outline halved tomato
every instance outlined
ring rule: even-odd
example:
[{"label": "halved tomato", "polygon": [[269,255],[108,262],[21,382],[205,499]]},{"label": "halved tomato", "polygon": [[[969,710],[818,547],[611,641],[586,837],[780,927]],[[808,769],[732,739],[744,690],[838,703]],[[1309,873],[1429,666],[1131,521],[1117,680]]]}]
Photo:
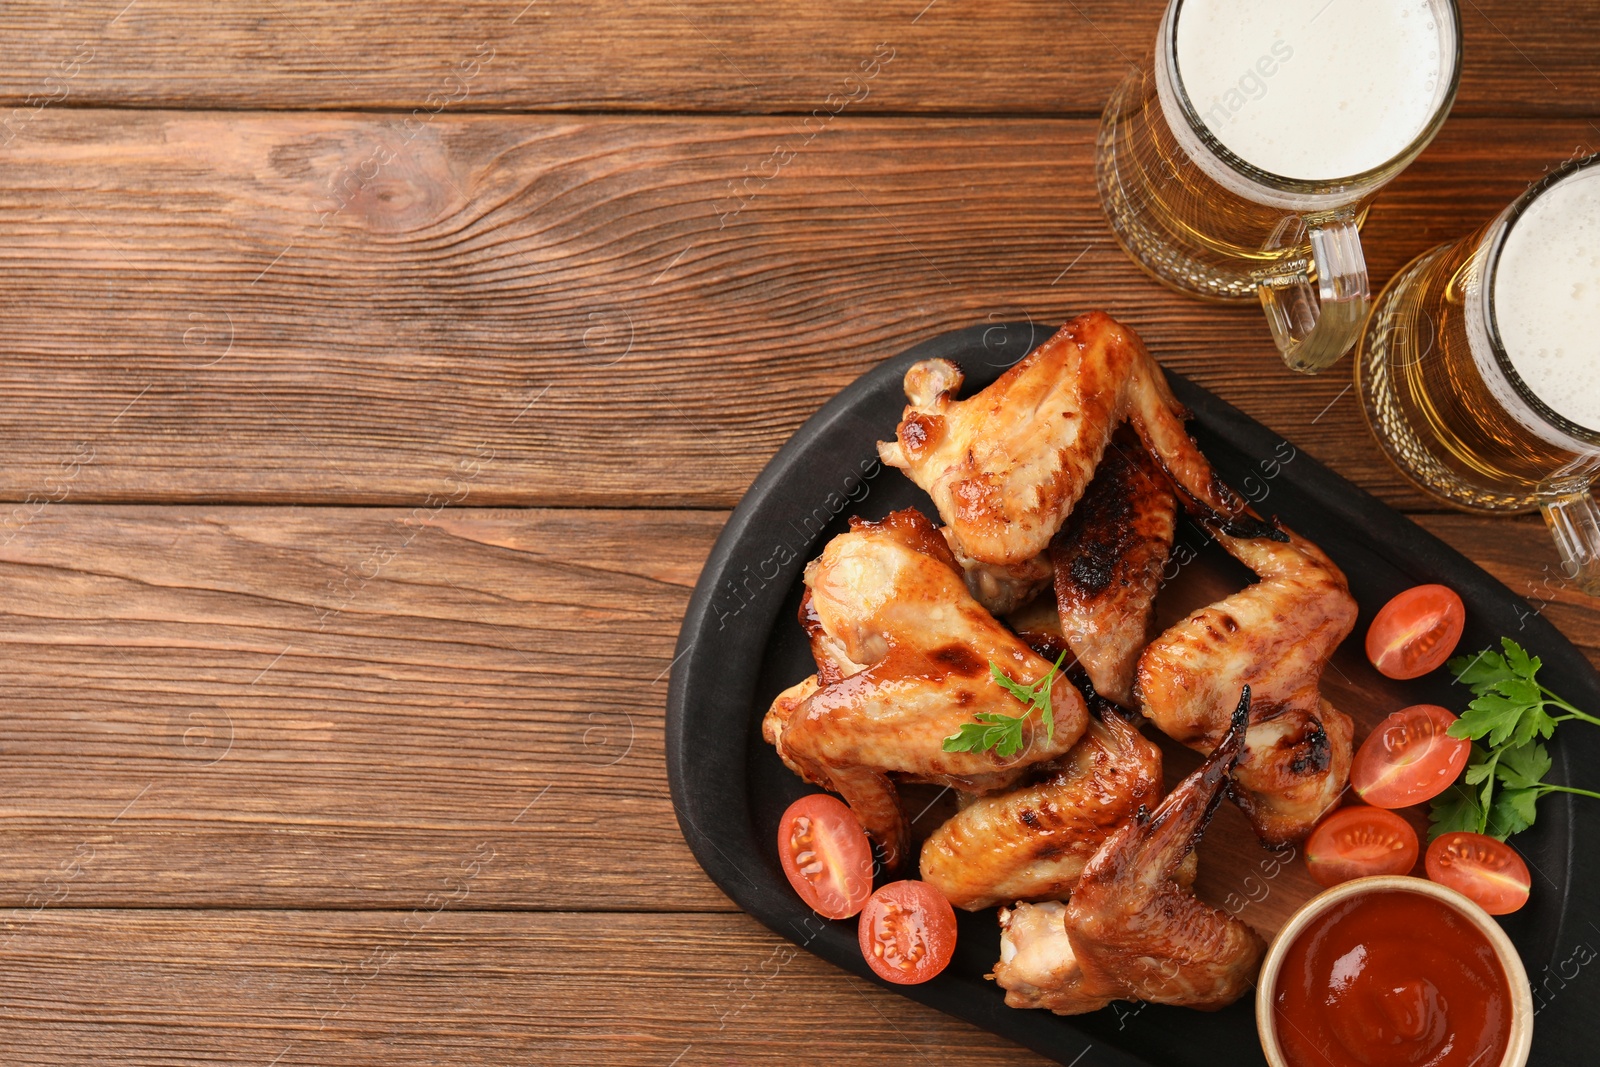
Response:
[{"label": "halved tomato", "polygon": [[1465,608],[1460,596],[1446,586],[1433,584],[1413,587],[1395,596],[1377,613],[1367,633],[1365,647],[1368,658],[1381,673],[1393,679],[1412,679],[1431,672],[1446,661],[1460,640],[1465,620]]},{"label": "halved tomato", "polygon": [[830,919],[844,919],[858,914],[872,893],[873,863],[870,843],[858,819],[843,802],[830,795],[818,793],[802,797],[788,807],[781,818],[778,834],[778,849],[784,872],[805,903],[819,914]]},{"label": "halved tomato", "polygon": [[1425,856],[1425,868],[1429,879],[1463,893],[1492,915],[1508,914],[1521,908],[1530,896],[1531,880],[1527,864],[1510,846],[1491,837],[1471,832],[1458,831],[1443,834],[1431,843]]},{"label": "halved tomato", "polygon": [[917,984],[931,980],[947,966],[953,953],[957,934],[956,919],[952,906],[939,890],[922,881],[906,880],[888,884],[874,892],[860,915],[858,934],[861,951],[871,968],[885,980],[899,984]]},{"label": "halved tomato", "polygon": [[1446,732],[1457,717],[1438,705],[1419,704],[1396,711],[1380,723],[1358,749],[1351,766],[1350,783],[1365,803],[1389,810],[1419,804],[1440,794],[1454,782],[1469,758],[1471,743],[1467,740],[1448,736]]},{"label": "halved tomato", "polygon": [[1385,809],[1361,805],[1339,809],[1320,823],[1307,840],[1305,850],[1307,867],[1314,880],[1325,888],[1359,877],[1388,874],[1405,874],[1414,867],[1419,851],[1417,833],[1405,819]]}]

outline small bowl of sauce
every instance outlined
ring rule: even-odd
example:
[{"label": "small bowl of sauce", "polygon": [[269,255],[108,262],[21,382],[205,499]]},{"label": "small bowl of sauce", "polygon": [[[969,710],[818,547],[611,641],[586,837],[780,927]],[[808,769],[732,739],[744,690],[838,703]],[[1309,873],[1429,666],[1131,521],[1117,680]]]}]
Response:
[{"label": "small bowl of sauce", "polygon": [[1524,1067],[1532,1038],[1533,1002],[1525,970],[1515,947],[1492,917],[1460,893],[1430,881],[1407,876],[1377,876],[1341,883],[1304,904],[1277,934],[1264,961],[1257,991],[1257,1025],[1270,1067]]}]

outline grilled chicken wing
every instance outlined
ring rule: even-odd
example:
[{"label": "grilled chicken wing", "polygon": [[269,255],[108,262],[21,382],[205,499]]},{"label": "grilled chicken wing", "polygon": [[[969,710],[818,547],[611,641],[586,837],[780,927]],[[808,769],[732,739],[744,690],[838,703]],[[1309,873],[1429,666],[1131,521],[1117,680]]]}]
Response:
[{"label": "grilled chicken wing", "polygon": [[779,696],[763,721],[763,734],[787,764],[807,780],[842,795],[880,846],[891,870],[901,862],[906,848],[907,829],[891,776],[982,792],[1013,784],[1032,765],[1066,753],[1084,732],[1088,715],[1083,699],[1071,682],[1059,673],[1050,685],[1054,723],[1051,737],[1036,714],[1023,718],[1023,748],[1009,757],[995,751],[945,752],[942,741],[983,712],[1022,716],[1022,705],[990,677],[990,663],[1024,686],[1043,678],[1053,668],[971,599],[944,540],[926,517],[910,509],[891,514],[880,524],[853,519],[851,532],[835,537],[806,569],[802,614],[819,668],[814,691],[805,682]]},{"label": "grilled chicken wing", "polygon": [[978,798],[941,825],[924,843],[921,854],[921,877],[941,890],[955,907],[976,910],[1014,901],[1065,898],[1084,867],[1112,831],[1153,805],[1163,791],[1161,751],[1114,711],[1107,709],[1104,715],[1091,719],[1084,737],[1043,781],[1017,789]]},{"label": "grilled chicken wing", "polygon": [[1127,708],[1136,708],[1133,687],[1138,658],[1150,640],[1154,600],[1171,547],[1176,525],[1176,499],[1157,465],[1125,428],[1114,436],[1087,490],[1050,545],[1056,599],[1063,636],[1099,694]]},{"label": "grilled chicken wing", "polygon": [[1233,794],[1264,842],[1278,846],[1301,838],[1336,803],[1348,781],[1353,731],[1351,720],[1319,697],[1319,682],[1328,658],[1353,627],[1358,610],[1342,573],[1314,544],[1291,532],[1287,543],[1262,538],[1240,539],[1213,530],[1224,547],[1262,580],[1219,602],[1195,612],[1157,637],[1139,659],[1137,689],[1143,710],[1168,736],[1201,752],[1210,752],[1228,730],[1230,695],[1246,684],[1254,695],[1249,728]]},{"label": "grilled chicken wing", "polygon": [[965,552],[949,527],[942,527],[941,531],[963,573],[969,593],[992,614],[999,616],[1011,613],[1031,601],[1051,584],[1054,573],[1050,556],[1043,553],[1017,564],[996,564],[979,561]]},{"label": "grilled chicken wing", "polygon": [[1226,788],[1228,777],[1242,748],[1250,697],[1247,689],[1224,737],[1202,767],[1179,784],[1148,819],[1123,826],[1102,847],[1085,867],[1069,904],[1020,905],[1002,913],[1002,956],[993,973],[1012,1007],[1043,1007],[1064,1015],[1093,1011],[1121,998],[1211,1010],[1234,1002],[1250,987],[1266,946],[1248,925],[1204,903],[1173,882],[1171,875],[1194,846]]},{"label": "grilled chicken wing", "polygon": [[1140,439],[1201,514],[1218,516],[1240,534],[1260,533],[1261,525],[1244,519],[1245,504],[1218,479],[1183,427],[1184,411],[1169,391],[1161,369],[1134,334],[1100,311],[1077,317],[985,389],[963,401],[955,399],[964,377],[949,360],[924,360],[906,372],[905,387],[909,401],[894,441],[879,444],[881,460],[904,471],[930,496],[966,554],[984,563],[1022,564],[1043,552],[1086,488],[1115,427],[1127,417]]},{"label": "grilled chicken wing", "polygon": [[1012,1008],[1042,1008],[1067,1016],[1096,1011],[1125,996],[1118,990],[1107,993],[1086,978],[1066,929],[1067,904],[1056,900],[1034,904],[1024,903],[1000,910],[1001,957],[990,975],[1006,992],[1005,1003]]},{"label": "grilled chicken wing", "polygon": [[1064,651],[1068,655],[1063,668],[1079,675],[1080,687],[1087,679],[1061,632],[1061,623],[1053,593],[1048,597],[1039,597],[1005,617],[1004,621],[1021,639],[1042,656],[1054,662]]}]

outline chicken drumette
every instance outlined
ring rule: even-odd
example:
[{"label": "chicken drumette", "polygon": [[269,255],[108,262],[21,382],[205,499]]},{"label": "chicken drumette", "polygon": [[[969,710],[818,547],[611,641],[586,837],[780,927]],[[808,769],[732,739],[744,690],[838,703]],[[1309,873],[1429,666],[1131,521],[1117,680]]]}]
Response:
[{"label": "chicken drumette", "polygon": [[1172,545],[1176,524],[1176,501],[1164,475],[1130,432],[1122,430],[1113,438],[1084,497],[1053,540],[1048,553],[1053,565],[1055,599],[1063,637],[1098,693],[1124,707],[1137,708],[1132,689],[1138,661],[1151,636],[1154,601]]},{"label": "chicken drumette", "polygon": [[[1059,626],[1048,624],[1047,631],[1062,636],[1100,694],[1128,708],[1135,707],[1131,694],[1136,659],[1149,639],[1153,603],[1172,544],[1176,523],[1176,501],[1166,477],[1126,424],[1113,437],[1084,494],[1044,553],[1018,564],[988,564],[967,554],[950,527],[941,528],[975,598],[998,617],[1028,606],[1038,593],[1054,583],[1051,610],[1059,603]],[[1028,618],[1035,623],[1043,616],[1034,611]]]},{"label": "chicken drumette", "polygon": [[1302,838],[1338,800],[1349,778],[1353,729],[1352,721],[1320,697],[1319,681],[1331,654],[1353,627],[1358,609],[1342,573],[1314,544],[1290,532],[1286,543],[1264,538],[1237,538],[1212,530],[1225,549],[1262,580],[1213,605],[1198,610],[1157,637],[1139,658],[1137,692],[1144,712],[1166,735],[1199,751],[1211,752],[1229,730],[1231,695],[1247,684],[1253,695],[1250,724],[1233,794],[1264,842],[1278,846]]},{"label": "chicken drumette", "polygon": [[[905,855],[907,831],[893,780],[932,782],[978,793],[1013,784],[1032,765],[1065,754],[1085,731],[1087,715],[1083,697],[1060,672],[1050,682],[1053,731],[991,678],[991,664],[1021,685],[1032,685],[1049,675],[1053,666],[1001,625],[969,595],[950,551],[935,527],[916,510],[894,512],[880,523],[852,520],[851,531],[833,539],[806,570],[801,616],[810,636],[819,674],[780,695],[763,721],[763,735],[789,767],[809,781],[843,795],[883,851],[886,864],[894,869]],[[988,712],[1022,719],[1019,751],[944,751],[943,741]]]},{"label": "chicken drumette", "polygon": [[975,799],[936,830],[922,846],[921,877],[941,890],[954,906],[973,911],[1003,903],[1063,898],[1072,890],[1084,866],[1112,832],[1154,804],[1163,791],[1161,751],[1115,711],[1102,704],[1103,713],[1091,719],[1083,739],[1038,783]]}]

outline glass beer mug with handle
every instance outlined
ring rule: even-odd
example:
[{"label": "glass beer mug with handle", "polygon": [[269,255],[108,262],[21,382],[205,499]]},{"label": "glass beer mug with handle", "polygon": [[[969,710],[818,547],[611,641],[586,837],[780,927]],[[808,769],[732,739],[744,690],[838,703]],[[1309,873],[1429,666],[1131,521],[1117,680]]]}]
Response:
[{"label": "glass beer mug with handle", "polygon": [[1183,292],[1219,300],[1260,299],[1277,345],[1290,368],[1312,374],[1336,362],[1358,339],[1368,308],[1368,283],[1359,230],[1372,197],[1420,153],[1441,126],[1454,99],[1460,68],[1460,18],[1454,0],[1171,0],[1161,22],[1152,60],[1119,86],[1102,115],[1095,163],[1100,197],[1118,242],[1149,274]]},{"label": "glass beer mug with handle", "polygon": [[1356,361],[1357,384],[1371,429],[1395,466],[1425,490],[1467,511],[1513,513],[1541,509],[1555,538],[1565,579],[1592,595],[1600,595],[1600,515],[1590,489],[1600,471],[1600,154],[1573,160],[1536,183],[1493,221],[1460,240],[1429,250],[1400,271],[1386,287],[1371,315]]}]

